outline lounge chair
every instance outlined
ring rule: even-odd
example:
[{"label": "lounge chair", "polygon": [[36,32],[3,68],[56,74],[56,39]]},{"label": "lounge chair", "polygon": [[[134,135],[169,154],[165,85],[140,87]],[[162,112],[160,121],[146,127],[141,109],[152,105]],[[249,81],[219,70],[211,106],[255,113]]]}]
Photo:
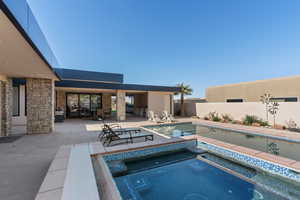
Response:
[{"label": "lounge chair", "polygon": [[149,111],[148,114],[148,120],[151,121],[158,123],[162,123],[165,122],[161,120],[153,111]]},{"label": "lounge chair", "polygon": [[176,121],[173,116],[166,111],[164,111],[163,110],[161,119],[166,122],[176,122]]},{"label": "lounge chair", "polygon": [[103,141],[103,145],[107,144],[109,146],[111,142],[116,141],[124,141],[127,143],[133,143],[133,139],[136,138],[141,138],[141,137],[145,138],[145,141],[149,141],[147,140],[153,141],[153,134],[151,133],[147,133],[141,132],[141,129],[120,129],[114,130],[108,126],[103,128],[103,137],[105,140]]}]

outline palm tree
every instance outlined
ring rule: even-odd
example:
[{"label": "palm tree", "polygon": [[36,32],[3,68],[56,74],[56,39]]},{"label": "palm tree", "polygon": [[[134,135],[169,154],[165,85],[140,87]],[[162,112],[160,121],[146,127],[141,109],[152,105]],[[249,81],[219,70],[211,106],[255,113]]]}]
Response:
[{"label": "palm tree", "polygon": [[187,95],[191,95],[193,91],[193,89],[188,85],[183,84],[185,83],[181,83],[177,85],[178,88],[179,86],[180,90],[177,94],[176,92],[176,95],[180,94],[181,106],[181,108],[180,115],[183,116],[185,115],[184,104],[184,96]]}]

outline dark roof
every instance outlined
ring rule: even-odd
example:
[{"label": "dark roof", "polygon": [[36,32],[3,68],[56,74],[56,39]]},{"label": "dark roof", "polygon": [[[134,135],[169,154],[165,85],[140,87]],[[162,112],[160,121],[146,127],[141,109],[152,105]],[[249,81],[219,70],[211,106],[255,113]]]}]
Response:
[{"label": "dark roof", "polygon": [[58,75],[59,75],[62,80],[71,80],[90,81],[104,82],[115,83],[123,83],[123,74],[112,73],[100,72],[87,71],[79,70],[68,69],[60,68],[54,68],[54,69]]},{"label": "dark roof", "polygon": [[97,82],[79,81],[67,80],[63,80],[61,81],[56,81],[55,84],[56,87],[83,88],[103,89],[112,89],[117,90],[115,89],[124,90],[128,90],[147,91],[153,91],[172,92],[179,92],[181,88],[177,87],[160,86],[146,85],[129,84],[115,83],[105,83]]}]

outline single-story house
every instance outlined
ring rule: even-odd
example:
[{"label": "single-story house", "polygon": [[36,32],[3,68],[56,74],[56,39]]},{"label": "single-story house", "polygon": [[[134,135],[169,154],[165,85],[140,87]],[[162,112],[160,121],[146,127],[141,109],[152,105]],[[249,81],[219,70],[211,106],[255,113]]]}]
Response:
[{"label": "single-story house", "polygon": [[[0,136],[6,136],[11,134],[12,125],[17,124],[26,124],[27,134],[44,133],[52,132],[54,127],[54,116],[56,110],[62,110],[66,118],[75,118],[92,117],[96,115],[114,117],[118,120],[126,120],[126,98],[130,98],[132,116],[133,115],[145,117],[148,110],[156,112],[160,112],[165,110],[172,114],[173,112],[173,94],[179,91],[179,88],[175,87],[132,84],[127,84],[123,82],[123,74],[96,72],[59,68],[54,55],[51,50],[28,5],[22,1],[22,5],[18,5],[15,1],[0,1],[0,73],[0,123],[1,131]],[[115,108],[111,107],[115,104]]]}]

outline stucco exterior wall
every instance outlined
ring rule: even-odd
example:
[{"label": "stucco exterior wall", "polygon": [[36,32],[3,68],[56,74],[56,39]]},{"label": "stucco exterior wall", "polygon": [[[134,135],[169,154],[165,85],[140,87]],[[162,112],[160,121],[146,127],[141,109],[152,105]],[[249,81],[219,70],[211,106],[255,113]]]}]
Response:
[{"label": "stucco exterior wall", "polygon": [[256,102],[260,101],[260,97],[265,93],[270,93],[274,97],[298,97],[298,102],[300,98],[300,76],[296,76],[294,77],[290,77],[273,79],[242,83],[236,84],[226,85],[220,86],[210,87],[206,89],[206,98],[208,102],[226,102],[227,99],[243,99],[244,102]]},{"label": "stucco exterior wall", "polygon": [[[191,116],[196,116],[196,103],[192,102],[186,102],[188,103],[184,103],[185,115],[190,117]],[[182,103],[174,103],[174,113],[179,115],[180,114],[181,104]]]},{"label": "stucco exterior wall", "polygon": [[[214,112],[215,111],[220,114],[229,114],[236,120],[241,120],[247,115],[255,115],[265,120],[266,120],[266,115],[265,108],[264,104],[257,102],[247,102],[243,103],[196,103],[196,112],[197,116],[204,117],[210,112]],[[300,126],[300,102],[279,102],[279,110],[276,119],[276,124],[286,125],[286,122],[292,119]],[[273,118],[269,113],[269,120],[270,124],[273,124]]]},{"label": "stucco exterior wall", "polygon": [[56,108],[64,109],[63,110],[65,114],[66,112],[66,92],[61,90],[56,90]]},{"label": "stucco exterior wall", "polygon": [[103,112],[107,113],[111,113],[111,103],[112,105],[111,96],[113,96],[109,93],[103,93],[102,96],[102,106]]},{"label": "stucco exterior wall", "polygon": [[167,93],[157,92],[148,92],[148,111],[154,111],[154,113],[158,113],[158,114],[164,111],[166,111],[169,113],[173,113],[171,106],[172,106],[171,103],[173,100],[172,98],[171,100],[171,94]]}]

